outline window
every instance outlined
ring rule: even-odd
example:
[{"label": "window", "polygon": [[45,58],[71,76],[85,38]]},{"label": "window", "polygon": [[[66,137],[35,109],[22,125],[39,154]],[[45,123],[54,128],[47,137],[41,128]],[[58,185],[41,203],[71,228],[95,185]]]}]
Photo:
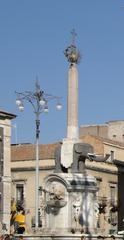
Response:
[{"label": "window", "polygon": [[111,161],[115,160],[114,159],[114,151],[111,151],[110,154]]},{"label": "window", "polygon": [[117,212],[114,212],[110,211],[110,222],[112,226],[116,226],[117,224]]},{"label": "window", "polygon": [[117,198],[117,184],[115,183],[110,183],[110,222],[112,226],[116,226],[117,224],[118,209]]},{"label": "window", "polygon": [[97,178],[96,176],[97,185],[98,189],[97,196],[100,196],[101,192],[101,185],[102,179],[101,178]]},{"label": "window", "polygon": [[23,205],[24,203],[24,185],[22,184],[17,184],[16,187],[16,199],[17,205]]},{"label": "window", "polygon": [[116,198],[116,186],[112,185],[110,185],[110,198],[112,202],[114,202]]}]

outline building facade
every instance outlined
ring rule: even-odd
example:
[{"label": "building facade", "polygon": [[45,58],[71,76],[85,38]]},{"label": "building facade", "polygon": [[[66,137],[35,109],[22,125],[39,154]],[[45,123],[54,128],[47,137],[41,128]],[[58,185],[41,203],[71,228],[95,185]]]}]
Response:
[{"label": "building facade", "polygon": [[[11,194],[17,204],[22,205],[28,214],[26,214],[26,230],[28,233],[32,232],[33,226],[34,226],[35,206],[35,173],[36,162],[35,145],[29,144],[20,144],[18,145],[12,145],[11,148],[11,166],[12,186],[12,190]],[[56,144],[40,145],[39,146],[39,195],[40,207],[42,204],[42,192],[40,191],[43,185],[43,182],[46,176],[53,172],[55,163],[54,162],[54,153],[55,149],[58,145],[58,143],[54,143]]]},{"label": "building facade", "polygon": [[[84,139],[85,142],[90,141],[93,146],[94,144],[94,148],[96,152],[100,151],[100,154],[105,154],[107,153],[111,155],[107,161],[108,166],[110,166],[109,172],[113,173],[112,172],[112,168],[114,167],[113,176],[113,183],[112,183],[109,178],[107,186],[111,186],[110,187],[109,191],[106,191],[106,196],[109,196],[109,192],[110,194],[110,198],[111,200],[111,195],[116,195],[116,197],[114,201],[113,200],[109,201],[114,208],[114,210],[112,206],[112,210],[111,210],[109,215],[112,216],[112,221],[113,221],[115,213],[112,212],[116,210],[116,215],[117,229],[118,231],[122,231],[124,228],[124,203],[123,205],[124,199],[123,189],[124,175],[124,122],[123,120],[119,121],[110,121],[105,124],[101,125],[93,125],[81,126],[80,129],[80,137]],[[113,232],[114,227],[110,228],[110,232]],[[113,224],[113,226],[116,225],[116,224]],[[106,172],[109,170],[105,170]],[[109,219],[109,223],[110,225],[110,221]],[[101,186],[100,189],[102,189]]]},{"label": "building facade", "polygon": [[10,210],[11,192],[11,150],[10,146],[11,142],[11,120],[16,117],[15,115],[7,112],[3,111],[0,110],[0,224],[0,232],[4,232],[9,233],[10,229],[10,221],[9,223],[10,215]]},{"label": "building facade", "polygon": [[104,124],[87,125],[81,125],[80,128],[79,132],[80,136],[83,136],[89,134],[94,136],[101,137],[124,143],[124,120],[118,120],[114,121],[115,120],[107,122]]}]

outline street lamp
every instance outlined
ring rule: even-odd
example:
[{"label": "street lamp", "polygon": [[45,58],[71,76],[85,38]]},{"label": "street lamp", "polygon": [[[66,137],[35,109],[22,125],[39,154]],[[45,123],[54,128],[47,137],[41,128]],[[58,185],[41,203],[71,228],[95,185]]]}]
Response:
[{"label": "street lamp", "polygon": [[35,184],[35,229],[37,230],[39,226],[38,221],[39,200],[39,143],[40,125],[40,114],[43,113],[47,113],[49,110],[48,106],[48,102],[55,99],[57,102],[56,107],[59,111],[62,107],[62,106],[60,102],[60,97],[59,97],[44,93],[44,91],[42,91],[38,82],[38,80],[36,80],[35,86],[35,90],[34,92],[30,91],[20,92],[15,92],[17,96],[16,101],[16,105],[17,105],[19,110],[22,111],[24,110],[24,102],[26,101],[30,103],[31,103],[32,106],[35,114],[36,132],[36,165]]}]

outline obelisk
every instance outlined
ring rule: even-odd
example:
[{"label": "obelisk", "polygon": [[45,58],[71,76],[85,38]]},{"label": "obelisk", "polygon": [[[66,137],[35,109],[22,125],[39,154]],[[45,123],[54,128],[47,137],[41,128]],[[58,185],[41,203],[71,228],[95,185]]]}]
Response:
[{"label": "obelisk", "polygon": [[67,110],[67,139],[78,139],[78,74],[76,66],[76,64],[74,63],[70,65],[68,75],[68,93]]},{"label": "obelisk", "polygon": [[72,43],[71,45],[67,47],[64,53],[69,63],[68,78],[68,87],[67,106],[67,136],[64,140],[63,138],[63,142],[61,150],[61,163],[64,167],[69,168],[71,165],[73,161],[73,147],[74,143],[79,142],[78,123],[78,74],[77,65],[80,59],[80,54],[75,45],[75,38],[76,34],[74,30],[70,33],[72,33]]}]

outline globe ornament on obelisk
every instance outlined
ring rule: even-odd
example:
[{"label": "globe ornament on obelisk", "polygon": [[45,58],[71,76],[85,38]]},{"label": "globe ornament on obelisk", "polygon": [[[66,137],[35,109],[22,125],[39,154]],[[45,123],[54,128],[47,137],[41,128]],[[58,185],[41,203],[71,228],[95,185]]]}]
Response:
[{"label": "globe ornament on obelisk", "polygon": [[70,46],[68,46],[64,52],[65,56],[70,64],[69,66],[68,75],[68,87],[67,106],[67,137],[63,141],[61,152],[61,163],[64,167],[69,168],[71,165],[73,161],[73,147],[74,143],[79,142],[78,123],[78,75],[77,64],[79,63],[80,59],[80,53],[77,49],[75,44],[75,40],[76,34],[74,30],[71,32],[72,36],[72,42]]}]

